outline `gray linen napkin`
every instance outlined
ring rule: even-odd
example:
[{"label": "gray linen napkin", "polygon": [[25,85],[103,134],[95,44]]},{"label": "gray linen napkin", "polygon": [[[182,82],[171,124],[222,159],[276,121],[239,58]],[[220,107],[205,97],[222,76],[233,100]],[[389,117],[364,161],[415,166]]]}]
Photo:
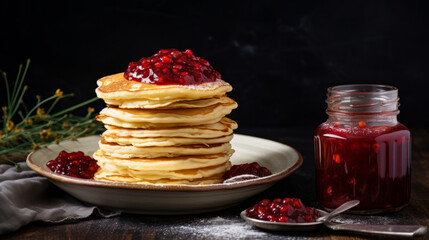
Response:
[{"label": "gray linen napkin", "polygon": [[86,218],[95,212],[104,217],[112,217],[120,214],[120,212],[108,212],[102,211],[96,207],[86,205],[70,196],[56,187],[48,181],[48,179],[39,175],[28,167],[23,161],[20,165],[23,171],[17,171],[15,167],[7,164],[0,164],[0,234],[14,231],[27,224],[33,221],[41,221],[53,223],[76,220]]}]

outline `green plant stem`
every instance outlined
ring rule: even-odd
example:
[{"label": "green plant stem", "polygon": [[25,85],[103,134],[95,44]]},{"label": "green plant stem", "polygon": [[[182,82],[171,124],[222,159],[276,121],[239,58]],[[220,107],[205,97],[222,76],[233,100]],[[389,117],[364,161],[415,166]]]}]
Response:
[{"label": "green plant stem", "polygon": [[86,101],[76,105],[68,108],[66,109],[51,115],[53,117],[54,117],[65,114],[78,108],[93,102],[99,99],[100,98],[95,97]]},{"label": "green plant stem", "polygon": [[[7,97],[7,101],[8,105],[10,102],[10,98],[11,100],[9,86],[7,79],[7,74],[5,72],[1,72],[5,83]],[[10,105],[6,106],[9,107],[9,106]]]},{"label": "green plant stem", "polygon": [[52,110],[54,107],[58,102],[61,97],[57,97],[51,105],[47,111],[46,114],[49,114]]},{"label": "green plant stem", "polygon": [[19,66],[17,77],[13,88],[12,95],[11,94],[12,98],[9,107],[12,105],[13,105],[16,94],[17,96],[18,89],[18,85],[21,85],[19,84],[20,78],[20,77],[23,65],[21,63]]},{"label": "green plant stem", "polygon": [[[8,120],[11,120],[15,114],[19,107],[19,104],[15,104],[12,106],[15,106],[13,110],[8,114]],[[24,87],[18,99],[19,103],[21,101],[24,95],[28,88],[26,87],[28,86],[24,86]]]}]

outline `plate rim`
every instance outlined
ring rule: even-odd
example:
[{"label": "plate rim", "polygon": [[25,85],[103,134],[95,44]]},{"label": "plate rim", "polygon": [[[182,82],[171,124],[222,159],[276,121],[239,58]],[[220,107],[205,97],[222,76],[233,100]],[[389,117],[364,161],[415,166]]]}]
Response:
[{"label": "plate rim", "polygon": [[[298,169],[302,165],[303,161],[302,155],[293,147],[286,144],[268,139],[242,134],[234,133],[234,136],[238,136],[252,138],[255,140],[262,140],[282,145],[291,149],[297,154],[298,159],[294,165],[275,174],[268,176],[244,181],[218,184],[196,185],[191,185],[179,184],[175,185],[157,184],[137,184],[117,182],[97,181],[90,179],[83,179],[75,178],[54,173],[42,168],[33,162],[32,157],[39,149],[31,152],[26,158],[26,162],[29,167],[41,175],[46,177],[50,180],[60,181],[59,182],[90,187],[99,187],[111,189],[142,190],[160,191],[181,192],[204,192],[224,190],[238,189],[253,186],[274,183],[290,175]],[[87,137],[78,138],[78,140],[83,138],[98,137],[98,135],[85,136]],[[45,146],[48,147],[55,144]]]}]

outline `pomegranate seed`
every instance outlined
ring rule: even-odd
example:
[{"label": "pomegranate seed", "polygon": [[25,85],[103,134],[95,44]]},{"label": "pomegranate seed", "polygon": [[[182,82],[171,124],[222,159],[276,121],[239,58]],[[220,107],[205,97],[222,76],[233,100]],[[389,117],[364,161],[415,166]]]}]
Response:
[{"label": "pomegranate seed", "polygon": [[303,206],[301,202],[302,201],[298,199],[294,199],[293,204],[294,207],[297,208],[301,208]]},{"label": "pomegranate seed", "polygon": [[287,214],[288,213],[290,209],[288,205],[282,205],[279,210],[281,213]]},{"label": "pomegranate seed", "polygon": [[278,203],[274,202],[272,202],[269,204],[269,208],[274,209],[278,209],[280,207]]},{"label": "pomegranate seed", "polygon": [[207,60],[203,59],[199,59],[199,62],[206,66],[210,66],[209,62]]},{"label": "pomegranate seed", "polygon": [[268,221],[275,222],[277,219],[277,217],[273,215],[269,215],[266,217]]},{"label": "pomegranate seed", "polygon": [[271,203],[271,201],[267,199],[262,200],[259,204],[261,206],[266,206]]},{"label": "pomegranate seed", "polygon": [[246,213],[248,217],[264,220],[276,222],[314,222],[317,217],[318,217],[318,213],[316,209],[304,206],[300,199],[294,199],[286,198],[282,200],[280,199],[275,199],[271,201],[267,199],[262,200],[257,204],[246,210]]},{"label": "pomegranate seed", "polygon": [[162,62],[169,63],[171,62],[171,58],[168,56],[164,56],[162,57],[161,58]]},{"label": "pomegranate seed", "polygon": [[56,173],[73,177],[86,178],[92,178],[95,173],[99,167],[94,159],[88,156],[85,156],[83,152],[79,151],[80,152],[74,152],[68,153],[63,151],[53,160],[51,160],[46,163],[49,169]]},{"label": "pomegranate seed", "polygon": [[[182,84],[186,85],[191,84],[216,81],[216,78],[221,78],[221,75],[215,71],[208,61],[195,56],[191,50],[188,50],[181,52],[175,49],[163,49],[148,58],[143,58],[136,62],[131,62],[123,75],[126,79],[140,82],[158,84]],[[179,73],[186,72],[184,75],[176,76]],[[185,77],[187,78],[182,78],[179,76]]]},{"label": "pomegranate seed", "polygon": [[183,68],[182,65],[178,64],[174,64],[173,67],[174,69],[178,69],[179,70]]},{"label": "pomegranate seed", "polygon": [[195,57],[194,56],[193,52],[189,49],[187,49],[184,53],[189,56],[191,57]]}]

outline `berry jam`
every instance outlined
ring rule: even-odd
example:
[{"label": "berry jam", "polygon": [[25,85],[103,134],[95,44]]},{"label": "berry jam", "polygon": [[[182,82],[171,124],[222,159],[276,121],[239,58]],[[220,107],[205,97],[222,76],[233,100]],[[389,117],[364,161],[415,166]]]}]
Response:
[{"label": "berry jam", "polygon": [[91,179],[99,167],[97,161],[88,156],[85,156],[83,152],[80,151],[76,152],[67,153],[66,151],[61,151],[57,157],[53,160],[48,161],[46,165],[55,173],[69,176],[78,178]]},{"label": "berry jam", "polygon": [[404,125],[398,124],[391,126],[368,126],[362,121],[354,127],[347,127],[329,122],[323,123],[315,131],[315,149],[317,192],[319,202],[327,209],[333,209],[350,200],[360,200],[360,204],[353,209],[365,213],[385,211],[396,211],[407,205],[410,197],[410,175],[411,147],[410,132]]},{"label": "berry jam", "polygon": [[223,176],[224,180],[237,176],[241,175],[246,174],[254,175],[260,177],[268,176],[272,174],[267,168],[261,166],[256,162],[251,162],[253,163],[249,163],[238,165],[233,165],[230,170],[226,172]]},{"label": "berry jam", "polygon": [[286,198],[282,199],[278,198],[272,201],[267,199],[265,199],[251,207],[246,210],[246,214],[248,217],[273,222],[298,223],[315,222],[319,215],[319,213],[316,209],[309,207],[304,206],[300,199],[294,198]]},{"label": "berry jam", "polygon": [[137,62],[130,62],[128,68],[124,73],[124,77],[128,80],[131,80],[139,82],[163,85],[175,84],[184,85],[197,84],[207,82],[214,82],[217,78],[221,78],[221,75],[216,71],[213,68],[208,61],[199,57],[195,57],[192,51],[188,49],[188,50],[181,52],[176,49],[162,49],[150,57],[141,59]]}]

